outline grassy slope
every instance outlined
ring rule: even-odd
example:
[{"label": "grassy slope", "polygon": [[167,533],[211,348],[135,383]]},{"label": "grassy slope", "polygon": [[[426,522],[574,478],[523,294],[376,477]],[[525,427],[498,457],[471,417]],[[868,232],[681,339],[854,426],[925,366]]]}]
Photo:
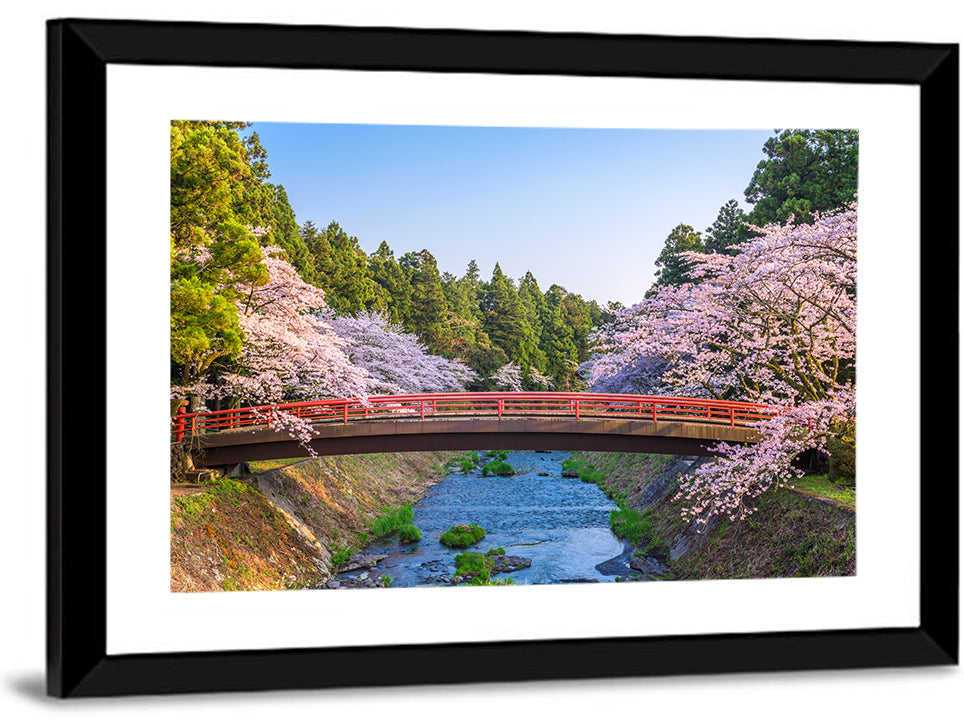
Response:
[{"label": "grassy slope", "polygon": [[200,484],[198,494],[171,496],[171,589],[175,591],[270,590],[311,587],[330,575],[331,555],[340,548],[358,543],[383,511],[415,500],[444,473],[443,464],[452,453],[410,453],[328,457],[300,462],[286,461],[251,465],[255,474],[243,482],[226,480]]},{"label": "grassy slope", "polygon": [[301,537],[256,489],[245,483],[225,479],[200,485],[193,494],[171,496],[171,591],[270,590],[305,587],[319,580],[322,570],[315,560],[316,550]]},{"label": "grassy slope", "polygon": [[635,502],[647,496],[646,490],[651,484],[668,480],[660,474],[679,471],[678,459],[661,456],[593,452],[577,454],[606,475],[605,485],[626,495],[629,504],[644,513],[654,530],[654,537],[643,541],[640,546],[653,545],[669,550],[670,565],[675,577],[682,579],[702,579],[853,575],[856,569],[855,516],[852,511],[789,489],[774,489],[761,496],[758,512],[741,522],[713,521],[702,534],[696,534],[694,524],[684,522],[680,515],[680,504],[671,501],[676,482],[667,483],[669,490],[650,503]]}]

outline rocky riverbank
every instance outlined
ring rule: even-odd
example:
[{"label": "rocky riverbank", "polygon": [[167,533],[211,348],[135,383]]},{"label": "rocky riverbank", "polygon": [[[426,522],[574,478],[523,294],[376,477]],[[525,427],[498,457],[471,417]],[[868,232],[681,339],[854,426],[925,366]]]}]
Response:
[{"label": "rocky riverbank", "polygon": [[362,542],[371,523],[384,509],[415,501],[445,474],[449,451],[342,456],[249,464],[251,473],[236,480],[210,476],[188,488],[182,483],[171,484],[171,591],[268,590],[317,587],[331,577],[335,551]]},{"label": "rocky riverbank", "polygon": [[701,529],[695,522],[681,519],[680,504],[672,501],[680,477],[711,460],[702,457],[594,452],[581,452],[574,455],[603,475],[599,486],[613,495],[622,494],[625,504],[639,513],[648,532],[626,558],[648,568],[664,562],[670,579],[715,579],[834,576],[854,575],[856,571],[855,509],[842,504],[833,504],[795,488],[772,489],[760,497],[759,510],[742,522],[713,516]]}]

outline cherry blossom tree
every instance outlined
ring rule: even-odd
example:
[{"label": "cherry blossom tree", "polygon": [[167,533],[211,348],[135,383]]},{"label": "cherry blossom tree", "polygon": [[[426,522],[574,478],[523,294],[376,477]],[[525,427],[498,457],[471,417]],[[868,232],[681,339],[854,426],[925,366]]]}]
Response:
[{"label": "cherry blossom tree", "polygon": [[273,246],[262,249],[270,280],[261,286],[250,285],[238,299],[239,322],[245,337],[235,372],[223,373],[220,379],[223,389],[237,401],[249,404],[263,404],[300,399],[366,396],[366,373],[349,360],[347,344],[317,313],[325,308],[324,292],[304,282],[291,264],[282,258],[283,250]]},{"label": "cherry blossom tree", "polygon": [[673,395],[672,388],[661,379],[669,368],[669,363],[658,358],[644,357],[614,368],[608,375],[593,377],[605,357],[597,356],[579,366],[579,375],[588,382],[594,392],[620,394],[661,395]]},{"label": "cherry blossom tree", "polygon": [[467,383],[476,378],[476,374],[464,363],[428,353],[425,346],[416,335],[405,332],[376,312],[361,313],[358,317],[345,316],[337,317],[328,312],[318,317],[340,337],[348,341],[347,353],[352,364],[366,372],[366,388],[370,394],[406,394],[463,391]]},{"label": "cherry blossom tree", "polygon": [[[239,352],[230,364],[215,375],[187,385],[172,386],[172,398],[187,398],[194,395],[211,399],[228,399],[229,405],[270,405],[294,400],[324,397],[366,397],[368,385],[366,372],[352,363],[347,354],[348,343],[317,315],[326,308],[323,292],[304,282],[291,264],[283,258],[283,250],[273,245],[260,249],[269,280],[263,283],[250,283],[235,294],[237,317],[243,340]],[[309,422],[277,409],[265,411],[265,421],[301,442],[310,453],[311,426]],[[257,237],[263,228],[248,229]]]},{"label": "cherry blossom tree", "polygon": [[512,361],[500,367],[490,378],[499,390],[512,391],[517,392],[522,391],[522,372],[520,367]]},{"label": "cherry blossom tree", "polygon": [[857,203],[834,213],[817,216],[812,224],[775,224],[751,228],[761,235],[733,248],[739,255],[684,253],[684,260],[689,264],[688,281],[680,286],[663,286],[637,305],[620,312],[613,322],[601,328],[594,337],[596,355],[585,367],[595,388],[640,374],[649,381],[648,368],[664,366],[652,386],[675,395],[748,400],[781,406],[786,412],[758,426],[763,441],[744,448],[721,443],[713,449],[723,455],[684,480],[679,493],[689,504],[684,514],[702,519],[720,512],[741,519],[756,509],[752,501],[768,488],[799,473],[790,465],[794,456],[809,447],[825,450],[830,437],[852,445],[855,414],[856,249]]},{"label": "cherry blossom tree", "polygon": [[526,374],[530,383],[535,386],[539,386],[541,390],[551,390],[554,386],[554,382],[552,377],[542,373],[534,367],[530,366]]}]

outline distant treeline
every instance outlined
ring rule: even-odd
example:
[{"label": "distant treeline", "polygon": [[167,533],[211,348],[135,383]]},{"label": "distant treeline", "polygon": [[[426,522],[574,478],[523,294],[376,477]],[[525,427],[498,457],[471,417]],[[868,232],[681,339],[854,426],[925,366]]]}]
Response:
[{"label": "distant treeline", "polygon": [[325,291],[328,304],[336,313],[352,315],[374,310],[422,340],[430,353],[464,360],[480,377],[469,390],[489,390],[493,373],[511,361],[522,370],[523,387],[530,390],[580,388],[577,367],[589,357],[589,334],[595,327],[612,318],[613,303],[605,308],[554,283],[544,293],[530,271],[516,283],[496,264],[488,281],[484,281],[476,260],[470,260],[461,278],[440,270],[431,251],[407,252],[398,258],[385,240],[370,256],[363,251],[358,240],[333,222],[322,231],[310,220],[276,240],[288,251],[290,259],[303,278]]}]

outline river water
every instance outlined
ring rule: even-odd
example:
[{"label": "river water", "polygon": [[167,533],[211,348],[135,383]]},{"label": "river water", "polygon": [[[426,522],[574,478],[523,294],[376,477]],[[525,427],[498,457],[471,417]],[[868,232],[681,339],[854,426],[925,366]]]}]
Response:
[{"label": "river water", "polygon": [[[511,577],[513,584],[540,584],[586,582],[613,582],[622,574],[629,577],[628,548],[610,530],[609,515],[617,507],[595,484],[562,477],[561,464],[569,452],[511,451],[505,460],[517,473],[510,477],[482,476],[481,469],[451,473],[430,489],[414,507],[414,524],[423,532],[421,541],[404,544],[393,538],[373,541],[362,553],[385,556],[365,577],[391,576],[391,587],[447,584],[454,573],[454,556],[467,550],[483,553],[494,546],[503,548],[506,554],[532,559],[530,567],[492,577]],[[486,529],[486,537],[468,549],[449,549],[438,541],[440,534],[459,523],[475,523]],[[343,585],[350,585],[365,571],[357,570],[334,577]]]}]

